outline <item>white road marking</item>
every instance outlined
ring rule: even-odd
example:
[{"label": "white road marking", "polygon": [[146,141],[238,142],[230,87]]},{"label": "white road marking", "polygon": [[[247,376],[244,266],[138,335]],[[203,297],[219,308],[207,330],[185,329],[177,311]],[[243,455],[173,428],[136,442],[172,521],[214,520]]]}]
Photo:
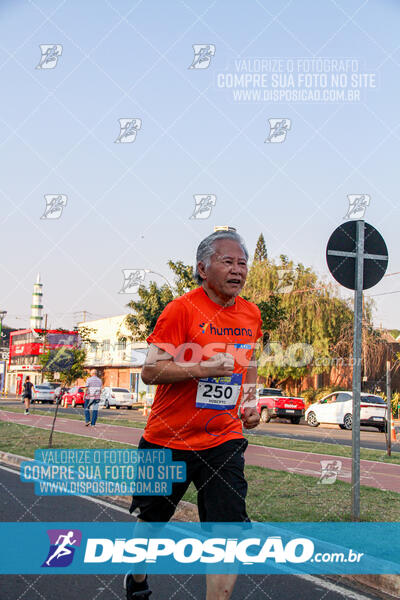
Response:
[{"label": "white road marking", "polygon": [[294,575],[294,577],[298,577],[315,585],[323,588],[330,592],[341,594],[345,598],[351,600],[371,600],[371,596],[366,596],[358,591],[344,588],[333,582],[321,579],[319,577],[311,575],[305,575]]}]

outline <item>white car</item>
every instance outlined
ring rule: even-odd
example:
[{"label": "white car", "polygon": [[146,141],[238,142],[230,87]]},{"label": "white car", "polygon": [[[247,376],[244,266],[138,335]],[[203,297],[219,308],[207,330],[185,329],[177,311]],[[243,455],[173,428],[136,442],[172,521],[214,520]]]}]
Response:
[{"label": "white car", "polygon": [[[352,430],[352,410],[353,406],[352,392],[346,391],[337,391],[326,396],[317,402],[309,406],[305,413],[305,419],[308,425],[316,427],[321,423],[338,424],[341,429]],[[360,416],[360,424],[376,427],[383,433],[386,428],[387,406],[385,400],[381,397],[376,395],[365,393],[361,393]]]},{"label": "white car", "polygon": [[115,408],[126,407],[131,410],[134,403],[133,394],[129,390],[125,388],[115,387],[104,387],[101,392],[101,398],[99,407],[109,408],[113,406],[117,407]]}]

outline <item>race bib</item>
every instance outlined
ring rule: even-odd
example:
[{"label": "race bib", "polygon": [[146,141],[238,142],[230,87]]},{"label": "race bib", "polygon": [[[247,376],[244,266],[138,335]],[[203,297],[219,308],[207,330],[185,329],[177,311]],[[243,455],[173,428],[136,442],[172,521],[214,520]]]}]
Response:
[{"label": "race bib", "polygon": [[196,400],[196,407],[220,410],[226,410],[233,409],[237,402],[240,393],[242,380],[242,374],[235,373],[231,376],[223,377],[212,377],[199,379]]}]

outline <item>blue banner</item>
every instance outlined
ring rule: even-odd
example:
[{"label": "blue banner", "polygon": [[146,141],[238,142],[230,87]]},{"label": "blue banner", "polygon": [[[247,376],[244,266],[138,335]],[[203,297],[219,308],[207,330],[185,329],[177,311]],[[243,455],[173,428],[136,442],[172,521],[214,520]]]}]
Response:
[{"label": "blue banner", "polygon": [[2,544],[0,554],[0,574],[114,574],[127,572],[169,574],[234,573],[259,574],[294,574],[299,573],[322,574],[400,574],[400,523],[394,523],[139,523],[135,522],[91,523],[84,522],[70,523],[32,523],[1,523]]}]

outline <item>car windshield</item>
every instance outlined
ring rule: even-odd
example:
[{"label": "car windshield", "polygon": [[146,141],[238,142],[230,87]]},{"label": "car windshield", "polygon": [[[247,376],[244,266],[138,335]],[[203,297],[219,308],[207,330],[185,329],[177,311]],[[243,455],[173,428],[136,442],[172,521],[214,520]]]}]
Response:
[{"label": "car windshield", "polygon": [[112,388],[112,391],[115,392],[120,392],[129,393],[129,390],[124,388]]},{"label": "car windshield", "polygon": [[262,396],[282,396],[283,394],[281,389],[273,388],[264,388],[259,391],[259,395]]},{"label": "car windshield", "polygon": [[50,386],[46,385],[35,385],[35,388],[38,390],[43,390],[50,391],[52,388]]}]

